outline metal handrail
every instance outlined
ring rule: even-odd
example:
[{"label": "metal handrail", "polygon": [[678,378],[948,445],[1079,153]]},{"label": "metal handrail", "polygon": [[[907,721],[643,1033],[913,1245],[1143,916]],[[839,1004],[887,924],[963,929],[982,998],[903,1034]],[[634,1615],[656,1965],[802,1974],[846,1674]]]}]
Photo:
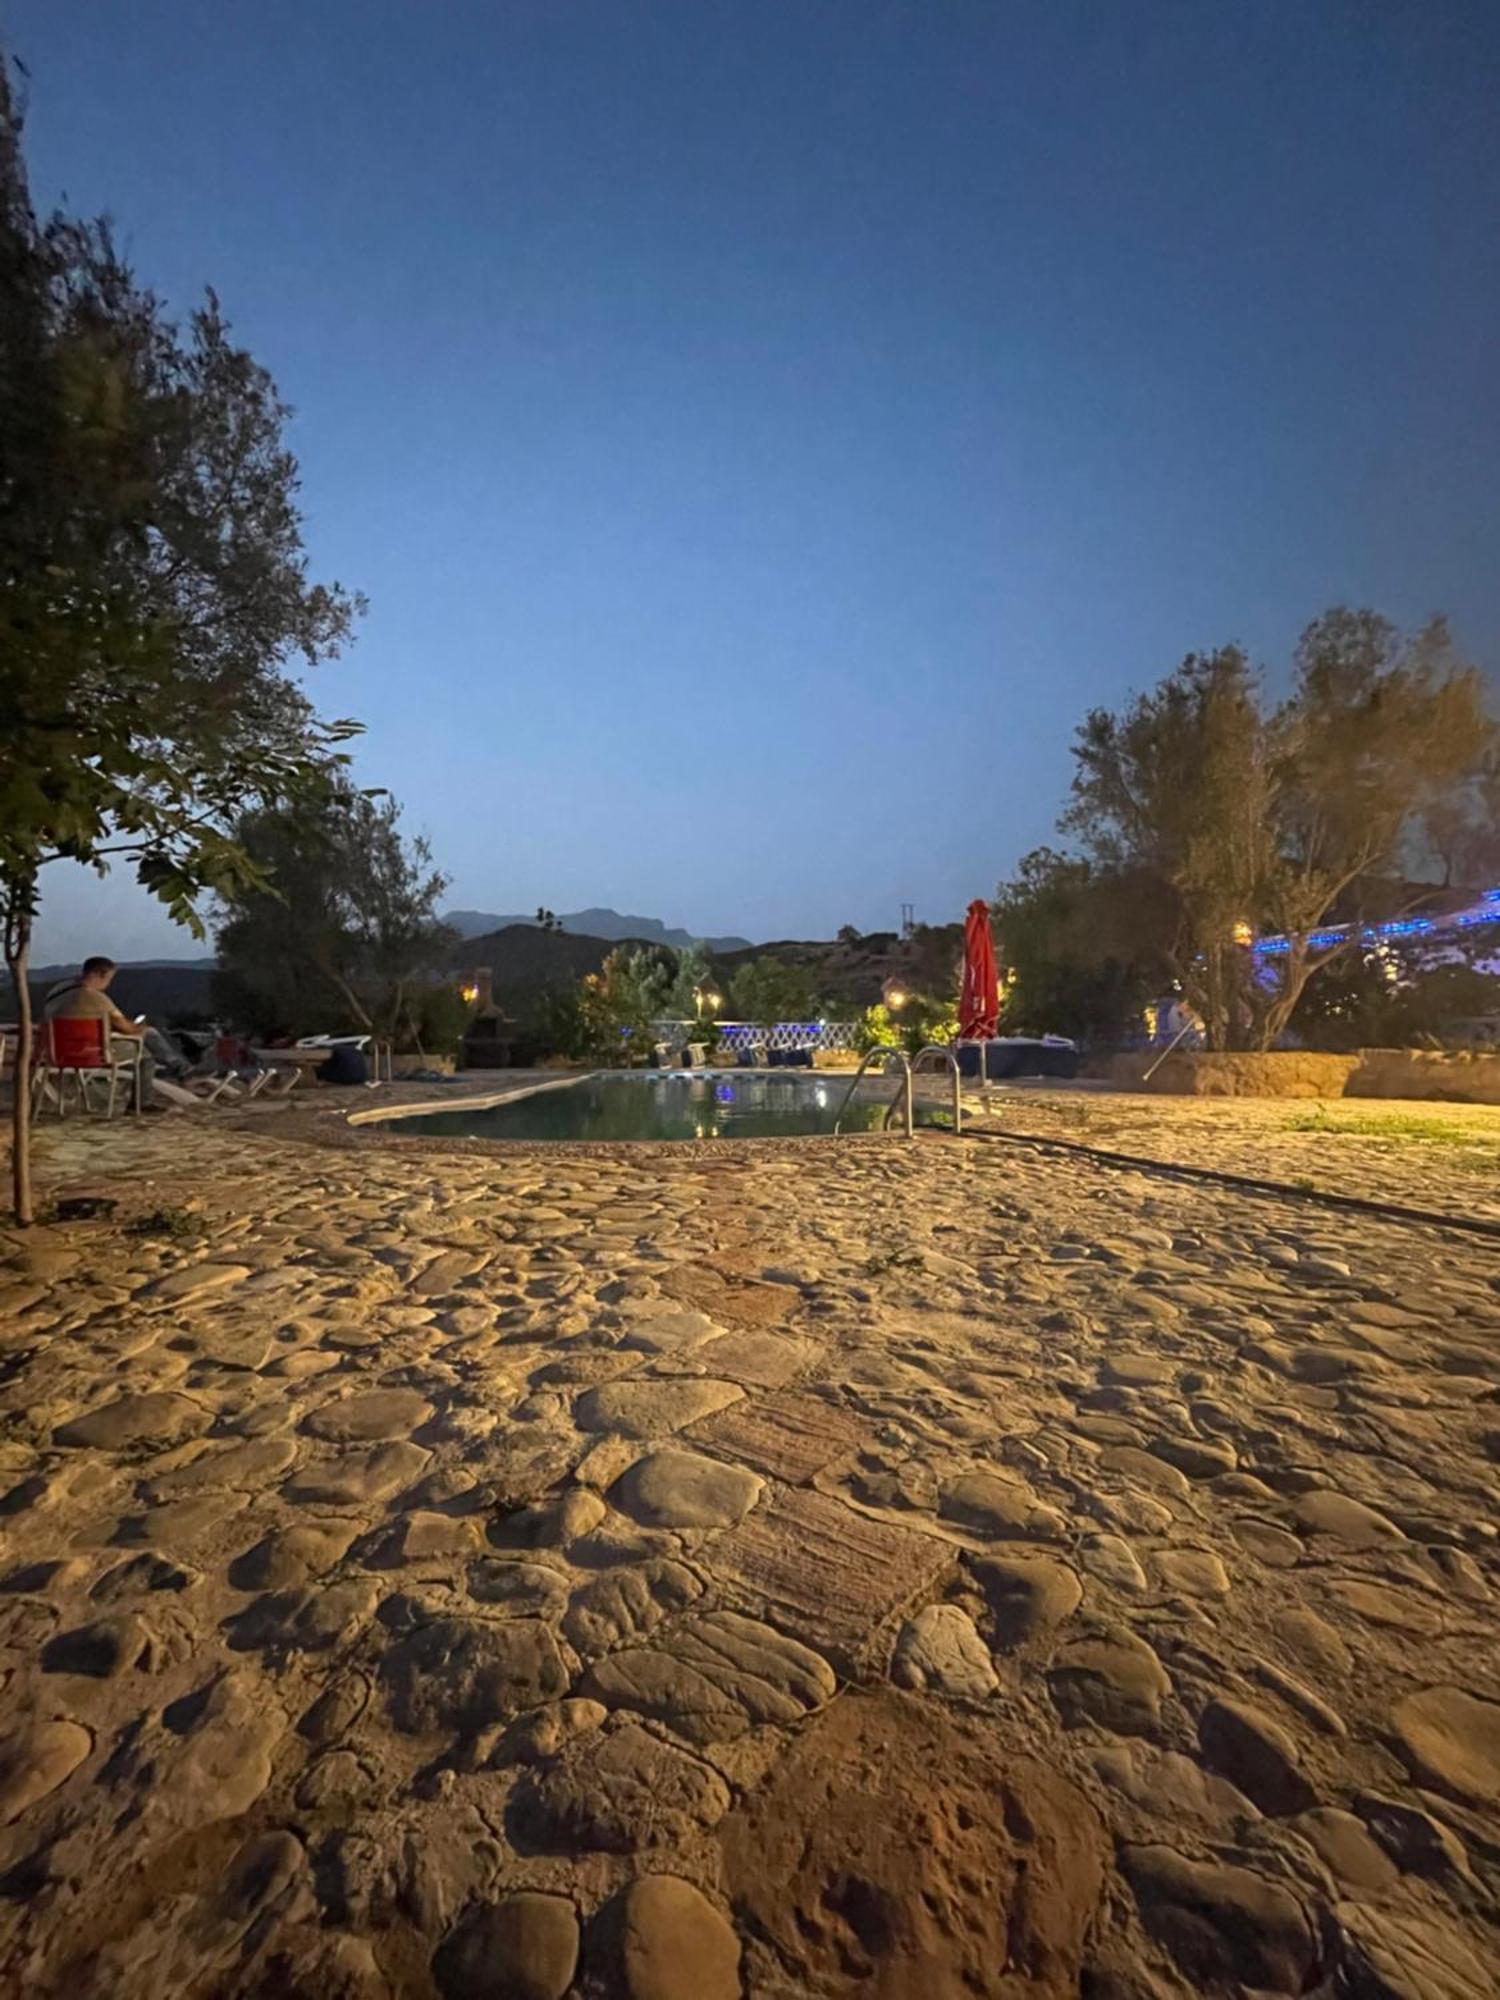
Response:
[{"label": "metal handrail", "polygon": [[961,1073],[959,1063],[950,1046],[935,1044],[930,1044],[923,1047],[911,1060],[910,1066],[911,1074],[915,1074],[922,1060],[929,1055],[936,1055],[945,1061],[952,1073],[953,1121],[955,1137],[961,1133]]},{"label": "metal handrail", "polygon": [[904,1079],[904,1088],[901,1099],[904,1103],[906,1135],[909,1139],[914,1136],[913,1095],[911,1065],[903,1051],[887,1047],[878,1047],[869,1051],[861,1061],[837,1114],[833,1128],[834,1136],[839,1135],[842,1118],[859,1084],[870,1065],[877,1062],[885,1064],[894,1058],[900,1064]]}]

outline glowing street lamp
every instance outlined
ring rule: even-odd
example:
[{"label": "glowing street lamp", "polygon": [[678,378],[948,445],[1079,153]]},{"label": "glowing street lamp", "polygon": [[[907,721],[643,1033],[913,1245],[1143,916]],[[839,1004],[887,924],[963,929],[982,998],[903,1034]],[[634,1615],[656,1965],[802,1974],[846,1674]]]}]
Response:
[{"label": "glowing street lamp", "polygon": [[908,996],[902,987],[893,987],[886,993],[886,1005],[889,1011],[898,1012],[903,1008],[906,1003]]}]

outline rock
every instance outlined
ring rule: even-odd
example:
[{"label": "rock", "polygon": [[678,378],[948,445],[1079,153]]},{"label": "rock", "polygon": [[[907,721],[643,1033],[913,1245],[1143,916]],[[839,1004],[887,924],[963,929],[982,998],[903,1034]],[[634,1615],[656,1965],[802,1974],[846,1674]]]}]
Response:
[{"label": "rock", "polygon": [[550,1762],[524,1770],[511,1800],[520,1838],[542,1851],[571,1855],[583,1850],[622,1853],[662,1849],[673,1852],[720,1821],[729,1808],[730,1794],[723,1780],[709,1766],[631,1722],[611,1731],[594,1731],[569,1744]]},{"label": "rock", "polygon": [[1231,1828],[1238,1822],[1259,1820],[1259,1809],[1229,1781],[1203,1769],[1189,1757],[1138,1742],[1112,1744],[1089,1753],[1089,1761],[1101,1779],[1151,1817],[1166,1817],[1174,1823],[1191,1819],[1214,1829]]},{"label": "rock", "polygon": [[1400,1752],[1419,1780],[1439,1791],[1482,1806],[1500,1800],[1500,1705],[1451,1686],[1433,1686],[1402,1699],[1392,1711],[1391,1726]]},{"label": "rock", "polygon": [[518,1619],[492,1625],[448,1617],[423,1626],[393,1646],[382,1659],[379,1670],[395,1726],[411,1734],[472,1733],[565,1692],[570,1677],[549,1627],[534,1619]]},{"label": "rock", "polygon": [[304,1419],[302,1429],[318,1438],[338,1443],[371,1442],[407,1437],[432,1416],[432,1405],[413,1389],[395,1388],[358,1393],[324,1403]]},{"label": "rock", "polygon": [[297,1447],[285,1438],[258,1438],[241,1444],[212,1447],[169,1473],[153,1477],[145,1489],[147,1498],[160,1502],[218,1489],[235,1488],[251,1490],[266,1484],[286,1470],[295,1460]]},{"label": "rock", "polygon": [[326,1572],[340,1561],[354,1539],[354,1528],[342,1522],[300,1524],[273,1530],[229,1565],[228,1579],[235,1589],[260,1591],[293,1589]]},{"label": "rock", "polygon": [[1290,1828],[1302,1834],[1347,1893],[1380,1895],[1396,1881],[1399,1871],[1389,1857],[1372,1839],[1360,1820],[1348,1812],[1329,1807],[1317,1807],[1299,1814],[1288,1822]]},{"label": "rock", "polygon": [[1491,2000],[1494,1992],[1493,1958],[1481,1959],[1453,1924],[1434,1911],[1406,1909],[1353,1901],[1335,1906],[1347,1992],[1377,2000]]},{"label": "rock", "polygon": [[685,1564],[669,1559],[656,1559],[635,1567],[608,1571],[574,1591],[563,1620],[563,1633],[582,1657],[593,1658],[632,1640],[647,1637],[669,1613],[683,1610],[703,1594],[704,1584]]},{"label": "rock", "polygon": [[631,2000],[740,2000],[740,1945],[731,1923],[692,1884],[674,1875],[641,1876],[623,1894],[621,1958],[625,1989]]},{"label": "rock", "polygon": [[568,1602],[568,1577],[551,1568],[523,1561],[486,1558],[470,1564],[467,1575],[468,1594],[481,1603],[502,1607],[508,1616],[536,1617],[555,1622]]},{"label": "rock", "polygon": [[775,1388],[782,1387],[806,1367],[816,1351],[812,1343],[761,1330],[743,1329],[718,1336],[693,1355],[693,1365],[701,1365],[717,1377],[750,1387]]},{"label": "rock", "polygon": [[1401,1872],[1440,1881],[1452,1876],[1472,1883],[1473,1874],[1464,1845],[1455,1832],[1436,1817],[1418,1806],[1370,1793],[1360,1793],[1356,1800],[1357,1808],[1375,1840]]},{"label": "rock", "polygon": [[982,1700],[1000,1685],[989,1654],[967,1613],[954,1604],[927,1606],[903,1627],[897,1639],[890,1677],[902,1687]]},{"label": "rock", "polygon": [[496,1539],[505,1545],[526,1548],[562,1548],[593,1530],[604,1519],[606,1508],[600,1496],[591,1490],[576,1487],[555,1498],[517,1511],[507,1516],[497,1527]]},{"label": "rock", "polygon": [[1184,1473],[1155,1454],[1132,1445],[1120,1445],[1107,1448],[1100,1455],[1099,1463],[1102,1469],[1114,1473],[1129,1483],[1143,1484],[1173,1499],[1185,1499],[1191,1491],[1190,1481]]},{"label": "rock", "polygon": [[620,1342],[622,1349],[650,1354],[678,1353],[694,1347],[723,1330],[705,1314],[697,1311],[676,1311],[637,1320]]},{"label": "rock", "polygon": [[1126,1386],[1147,1388],[1174,1383],[1178,1370],[1177,1365],[1158,1355],[1120,1352],[1106,1358],[1100,1367],[1100,1378],[1106,1382]]},{"label": "rock", "polygon": [[285,1718],[260,1678],[238,1670],[224,1674],[189,1705],[181,1750],[165,1759],[165,1768],[154,1778],[151,1803],[181,1831],[240,1816],[264,1792],[271,1776],[271,1754],[286,1729]]},{"label": "rock", "polygon": [[352,1729],[367,1708],[371,1685],[365,1674],[356,1672],[343,1675],[324,1691],[306,1712],[297,1726],[299,1734],[315,1744],[326,1745],[336,1741]]},{"label": "rock", "polygon": [[1198,1549],[1174,1549],[1154,1552],[1150,1561],[1159,1585],[1163,1590],[1190,1597],[1215,1598],[1227,1595],[1231,1588],[1230,1580],[1219,1557],[1211,1551]]},{"label": "rock", "polygon": [[585,1432],[614,1432],[638,1440],[672,1433],[741,1399],[744,1391],[733,1383],[705,1378],[684,1377],[667,1379],[654,1378],[611,1383],[585,1391],[574,1406],[574,1422]]},{"label": "rock", "polygon": [[561,2000],[574,1979],[579,1953],[579,1925],[573,1902],[564,1896],[522,1890],[471,1908],[438,1948],[432,1960],[433,1975],[444,2000],[489,2000],[501,1994],[508,2000]]},{"label": "rock", "polygon": [[248,1494],[229,1492],[187,1498],[153,1507],[142,1514],[125,1516],[119,1522],[114,1539],[119,1545],[144,1545],[176,1556],[202,1542],[219,1542],[226,1522],[250,1503]]},{"label": "rock", "polygon": [[1148,1734],[1157,1726],[1162,1698],[1171,1690],[1171,1681],[1150,1645],[1124,1628],[1115,1628],[1102,1635],[1071,1641],[1061,1649],[1047,1678],[1052,1698],[1066,1727],[1073,1728],[1093,1724],[1125,1734]]},{"label": "rock", "polygon": [[187,1397],[171,1391],[149,1391],[121,1396],[53,1429],[54,1444],[124,1451],[146,1446],[162,1450],[207,1432],[214,1420],[214,1411]]},{"label": "rock", "polygon": [[745,1469],[672,1448],[653,1453],[631,1465],[609,1492],[612,1503],[642,1525],[670,1528],[706,1528],[728,1526],[742,1519],[755,1506],[764,1485],[761,1477]]},{"label": "rock", "polygon": [[40,1800],[52,1794],[88,1758],[94,1744],[90,1730],[64,1717],[35,1722],[30,1729],[0,1744],[0,1825],[9,1825]]},{"label": "rock", "polygon": [[1151,1454],[1173,1466],[1193,1480],[1207,1480],[1235,1470],[1238,1463],[1237,1453],[1227,1440],[1219,1438],[1207,1439],[1182,1435],[1158,1435],[1150,1440],[1148,1448]]},{"label": "rock", "polygon": [[1264,1712],[1248,1703],[1222,1699],[1210,1702],[1199,1719],[1199,1744],[1209,1765],[1232,1782],[1266,1813],[1281,1815],[1303,1812],[1316,1804],[1316,1793],[1301,1769],[1295,1744],[1285,1730]]},{"label": "rock", "polygon": [[1094,1533],[1086,1537],[1079,1551],[1079,1559],[1090,1574],[1110,1588],[1129,1595],[1141,1594],[1149,1587],[1146,1574],[1127,1541],[1118,1535],[1107,1533]]},{"label": "rock", "polygon": [[1336,1629],[1317,1613],[1299,1606],[1294,1606],[1271,1616],[1271,1629],[1289,1650],[1319,1671],[1346,1675],[1352,1670],[1353,1658],[1346,1644]]},{"label": "rock", "polygon": [[360,1559],[372,1567],[395,1567],[411,1563],[473,1556],[485,1544],[482,1524],[473,1516],[457,1516],[419,1509],[403,1515],[375,1535]]},{"label": "rock", "polygon": [[1291,1510],[1294,1519],[1306,1533],[1333,1537],[1352,1547],[1368,1547],[1391,1541],[1400,1542],[1406,1539],[1399,1528],[1382,1513],[1342,1494],[1324,1489],[1315,1489],[1297,1497]]},{"label": "rock", "polygon": [[130,1613],[113,1615],[55,1634],[41,1650],[41,1666],[44,1673],[72,1674],[101,1679],[112,1678],[139,1661],[148,1644],[148,1636],[139,1619]]},{"label": "rock", "polygon": [[1269,1567],[1284,1569],[1294,1567],[1304,1556],[1303,1547],[1296,1537],[1270,1523],[1246,1518],[1231,1522],[1231,1530],[1239,1544],[1251,1555]]},{"label": "rock", "polygon": [[117,1564],[98,1578],[88,1594],[93,1602],[107,1605],[130,1601],[155,1592],[182,1592],[199,1579],[197,1572],[152,1553],[142,1553]]},{"label": "rock", "polygon": [[642,1455],[638,1441],[615,1435],[603,1434],[594,1441],[576,1467],[573,1475],[580,1485],[601,1491],[610,1487],[622,1473]]},{"label": "rock", "polygon": [[1488,1603],[1492,1594],[1480,1568],[1463,1549],[1438,1545],[1429,1548],[1426,1552],[1429,1561],[1453,1594],[1471,1603]]},{"label": "rock", "polygon": [[352,1579],[308,1589],[271,1592],[260,1597],[228,1621],[229,1645],[236,1651],[260,1650],[285,1654],[323,1650],[351,1639],[371,1618],[380,1594],[379,1585],[365,1579]]},{"label": "rock", "polygon": [[382,1444],[367,1452],[351,1450],[301,1467],[280,1490],[292,1505],[318,1504],[360,1506],[386,1499],[415,1481],[431,1458],[430,1452],[407,1441]]},{"label": "rock", "polygon": [[1164,1945],[1199,1990],[1255,1988],[1278,1994],[1300,1993],[1307,1984],[1317,1959],[1316,1937],[1303,1906],[1284,1888],[1245,1868],[1191,1860],[1164,1844],[1123,1847],[1119,1859],[1148,1931]]},{"label": "rock", "polygon": [[1330,1577],[1324,1586],[1328,1594],[1367,1622],[1419,1636],[1434,1636],[1442,1630],[1443,1620],[1440,1610],[1412,1592],[1354,1578]]},{"label": "rock", "polygon": [[1082,1587],[1075,1572],[1066,1564],[1047,1556],[1019,1554],[976,1558],[971,1566],[989,1611],[994,1642],[1000,1650],[1012,1650],[1047,1637],[1075,1613],[1082,1599]]},{"label": "rock", "polygon": [[531,1710],[519,1717],[505,1729],[494,1749],[490,1761],[497,1766],[540,1763],[557,1756],[565,1744],[600,1727],[607,1717],[609,1711],[599,1702],[581,1698],[569,1698]]},{"label": "rock", "polygon": [[1272,1662],[1247,1654],[1244,1660],[1253,1676],[1275,1692],[1279,1697],[1322,1732],[1333,1737],[1348,1737],[1347,1727],[1339,1713],[1319,1695],[1287,1670]]},{"label": "rock", "polygon": [[832,1670],[818,1654],[755,1620],[725,1611],[678,1622],[660,1647],[620,1650],[595,1663],[582,1683],[585,1693],[613,1708],[627,1708],[665,1724],[678,1736],[696,1745],[731,1740],[757,1724],[797,1722],[831,1697],[837,1684]]},{"label": "rock", "polygon": [[962,1476],[942,1489],[939,1502],[939,1515],[988,1539],[1060,1540],[1066,1530],[1065,1520],[1055,1509],[1039,1501],[1025,1484],[990,1473],[976,1472]]},{"label": "rock", "polygon": [[244,1265],[206,1262],[179,1268],[143,1287],[138,1296],[143,1301],[163,1305],[178,1305],[237,1284],[251,1276],[251,1269]]},{"label": "rock", "polygon": [[333,1750],[319,1757],[309,1766],[296,1785],[295,1799],[303,1810],[344,1815],[370,1807],[378,1798],[379,1789],[371,1768],[350,1750]]}]

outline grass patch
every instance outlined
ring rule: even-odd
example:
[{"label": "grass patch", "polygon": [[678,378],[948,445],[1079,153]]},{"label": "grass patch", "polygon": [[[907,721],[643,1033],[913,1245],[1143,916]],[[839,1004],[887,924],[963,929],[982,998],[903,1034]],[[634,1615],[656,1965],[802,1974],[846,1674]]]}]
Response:
[{"label": "grass patch", "polygon": [[1440,1118],[1413,1113],[1332,1113],[1321,1104],[1316,1109],[1292,1115],[1286,1120],[1285,1130],[1390,1141],[1406,1141],[1500,1154],[1500,1130],[1489,1133]]}]

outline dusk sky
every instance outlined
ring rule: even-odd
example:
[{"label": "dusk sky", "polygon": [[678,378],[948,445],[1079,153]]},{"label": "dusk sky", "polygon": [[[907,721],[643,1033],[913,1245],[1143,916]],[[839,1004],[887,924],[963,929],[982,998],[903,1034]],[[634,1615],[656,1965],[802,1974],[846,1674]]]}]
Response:
[{"label": "dusk sky", "polygon": [[[1472,657],[1500,664],[1500,7],[1495,0],[1276,0],[1276,4],[815,0],[0,0],[4,39],[30,70],[29,155],[38,200],[112,212],[142,276],[183,309],[209,284],[295,407],[313,571],[367,591],[371,609],[348,656],[312,682],[321,707],[365,719],[358,773],[395,791],[453,878],[450,903],[500,910],[599,903],[756,939],[895,925],[904,899],[926,920],[950,921],[1053,829],[1081,714],[1159,678],[1189,649],[1237,640],[1279,670],[1306,619],[1332,602],[1369,603],[1407,624],[1444,609]],[[201,949],[132,891],[50,883],[36,955],[192,956]]]}]

